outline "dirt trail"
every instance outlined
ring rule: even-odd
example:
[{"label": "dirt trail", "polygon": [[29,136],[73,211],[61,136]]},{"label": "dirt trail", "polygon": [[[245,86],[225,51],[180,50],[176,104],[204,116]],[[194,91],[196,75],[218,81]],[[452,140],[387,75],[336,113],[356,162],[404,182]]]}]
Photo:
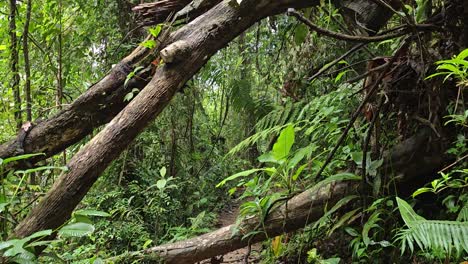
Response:
[{"label": "dirt trail", "polygon": [[[218,256],[215,258],[209,259],[199,262],[199,264],[245,264],[245,257],[248,252],[248,246],[231,252],[226,254],[222,256]],[[218,227],[222,227],[230,225],[235,223],[237,217],[239,212],[239,202],[233,202],[230,208],[226,208],[219,214],[218,221]],[[261,250],[261,243],[258,243],[251,246],[251,251],[248,259],[248,263],[259,263],[259,257]]]}]

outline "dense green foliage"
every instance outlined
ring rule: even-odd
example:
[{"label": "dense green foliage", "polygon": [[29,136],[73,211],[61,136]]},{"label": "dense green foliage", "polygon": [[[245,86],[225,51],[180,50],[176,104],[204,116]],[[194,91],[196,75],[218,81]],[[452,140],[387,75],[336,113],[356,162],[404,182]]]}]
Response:
[{"label": "dense green foliage", "polygon": [[[1,251],[7,260],[22,263],[102,263],[105,259],[196,236],[216,229],[219,217],[225,209],[240,200],[239,221],[257,215],[261,220],[256,231],[246,235],[246,239],[262,230],[262,222],[272,210],[282,202],[307,189],[317,188],[333,181],[353,180],[364,186],[359,194],[346,196],[325,211],[320,219],[301,230],[266,240],[259,257],[263,263],[381,263],[385,258],[397,263],[413,258],[416,263],[447,263],[468,260],[468,166],[467,159],[468,113],[465,100],[468,76],[468,50],[456,49],[449,58],[439,56],[420,58],[420,47],[436,49],[435,41],[414,44],[404,62],[394,62],[394,71],[385,75],[382,86],[392,86],[371,97],[372,117],[368,118],[369,109],[356,113],[371,77],[354,79],[367,70],[366,63],[377,56],[391,56],[406,40],[402,37],[369,45],[334,64],[329,63],[353,47],[350,43],[320,36],[290,16],[278,15],[259,22],[217,53],[182,89],[163,112],[112,164],[94,185],[66,225],[56,230],[45,230],[22,239],[12,239],[9,234],[34,205],[50,188],[61,172],[67,170],[66,160],[91,139],[92,135],[57,155],[28,170],[12,170],[6,165],[14,160],[0,160],[1,179],[0,204]],[[43,0],[33,2],[29,31],[33,120],[51,117],[75,99],[131,50],[142,42],[147,32],[137,27],[129,9],[140,1],[122,1]],[[409,138],[422,127],[421,123],[433,130],[449,130],[442,134],[450,146],[444,153],[446,160],[439,173],[433,172],[413,181],[409,191],[398,185],[399,175],[387,176],[382,170],[386,153],[396,145]],[[11,86],[8,4],[1,2],[0,8],[0,87],[2,94],[0,117],[0,143],[16,136],[14,92]],[[341,31],[346,23],[340,12],[327,2],[303,12],[320,26],[335,31]],[[423,1],[417,1],[390,20],[388,28],[400,25],[406,16],[415,21],[422,21]],[[21,41],[25,19],[26,1],[17,2],[17,36]],[[20,56],[21,96],[25,97],[24,57]],[[48,246],[37,259],[34,253],[33,246]],[[330,66],[326,73],[312,80],[310,76]],[[39,240],[56,231],[59,235],[52,240]],[[398,88],[418,95],[400,95]],[[425,120],[433,114],[444,120]],[[125,98],[131,102],[138,89]],[[434,0],[434,11],[443,4]],[[399,75],[400,71],[408,71],[410,77]],[[57,99],[58,89],[63,91],[63,98]],[[20,108],[25,111],[27,104],[23,101]],[[434,33],[430,38],[442,38]],[[334,152],[329,163],[326,158]],[[377,129],[379,137],[373,141]]]}]

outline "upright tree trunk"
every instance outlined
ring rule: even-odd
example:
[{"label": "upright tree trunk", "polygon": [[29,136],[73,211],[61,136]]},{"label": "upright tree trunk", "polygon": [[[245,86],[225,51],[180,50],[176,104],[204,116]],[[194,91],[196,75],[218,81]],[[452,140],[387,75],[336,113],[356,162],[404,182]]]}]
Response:
[{"label": "upright tree trunk", "polygon": [[[63,98],[63,29],[62,31],[63,25],[63,19],[62,0],[59,0],[58,8],[59,16],[59,24],[58,45],[58,49],[57,62],[58,66],[57,75],[57,80],[56,101],[56,106],[58,110],[62,110]],[[66,164],[67,159],[66,154],[66,150],[62,151],[63,164]]]},{"label": "upright tree trunk", "polygon": [[10,6],[9,26],[10,42],[10,70],[13,75],[11,85],[13,91],[14,97],[14,117],[17,129],[21,128],[22,122],[21,104],[20,89],[20,77],[18,69],[19,58],[18,53],[17,45],[16,20],[16,0],[9,0]]},{"label": "upright tree trunk", "polygon": [[176,117],[173,115],[171,115],[171,131],[170,135],[171,141],[170,163],[169,170],[170,176],[171,176],[175,177],[177,173],[177,168],[176,164],[177,158],[177,135],[176,130],[177,132],[177,126]]},{"label": "upright tree trunk", "polygon": [[24,93],[25,91],[26,109],[26,121],[32,121],[32,110],[31,87],[31,82],[30,77],[31,73],[30,68],[29,49],[28,42],[29,31],[30,17],[31,19],[32,0],[28,0],[27,2],[26,17],[24,26],[23,37],[23,52],[24,58],[25,80],[25,86]]},{"label": "upright tree trunk", "polygon": [[[32,110],[31,87],[31,72],[30,68],[29,49],[28,41],[29,33],[29,27],[31,16],[32,0],[28,0],[27,2],[26,15],[23,33],[23,53],[24,59],[25,81],[25,85],[24,90],[26,105],[26,120],[30,122],[32,121]],[[36,182],[36,177],[35,173],[30,173],[30,184],[35,186]]]}]

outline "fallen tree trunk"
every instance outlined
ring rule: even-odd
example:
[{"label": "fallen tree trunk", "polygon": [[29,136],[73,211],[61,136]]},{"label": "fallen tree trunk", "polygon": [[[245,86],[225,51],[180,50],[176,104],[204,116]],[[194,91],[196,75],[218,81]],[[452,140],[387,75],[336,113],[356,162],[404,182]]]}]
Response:
[{"label": "fallen tree trunk", "polygon": [[93,131],[93,129],[108,122],[128,104],[124,100],[125,95],[133,88],[143,88],[149,81],[150,77],[150,70],[141,71],[138,78],[133,78],[125,87],[124,83],[129,73],[132,72],[138,63],[149,54],[149,49],[142,47],[138,47],[128,56],[110,70],[109,74],[91,87],[70,105],[53,117],[33,125],[25,137],[21,139],[17,138],[0,145],[0,158],[5,158],[20,155],[26,153],[44,153],[46,156],[36,156],[31,162],[36,162],[56,154],[82,139]]},{"label": "fallen tree trunk", "polygon": [[[260,229],[260,219],[254,218],[244,221],[238,226],[230,225],[209,233],[190,239],[174,243],[157,246],[140,252],[136,252],[113,258],[118,263],[139,260],[156,261],[161,259],[165,263],[192,263],[224,254],[244,247],[251,243],[255,243],[285,233],[297,230],[319,219],[327,208],[333,207],[335,203],[346,196],[356,194],[360,183],[355,181],[329,183],[323,186],[316,186],[297,195],[285,203],[271,211]],[[419,187],[419,183],[413,184],[414,180],[420,178],[428,180],[427,175],[436,171],[442,166],[443,160],[434,157],[441,157],[444,151],[441,147],[441,142],[432,139],[433,133],[428,129],[423,129],[412,137],[400,143],[385,154],[384,163],[381,169],[381,173],[391,170],[387,175],[400,175],[393,180],[400,184],[405,184],[408,189]],[[242,239],[243,236],[254,231],[265,231],[256,234],[250,239]],[[420,167],[419,171],[414,171],[414,166]]]},{"label": "fallen tree trunk", "polygon": [[[332,183],[317,189],[308,190],[294,197],[284,204],[273,210],[265,220],[261,228],[258,228],[261,220],[257,218],[249,219],[241,223],[239,227],[233,224],[203,235],[190,239],[174,243],[154,247],[139,253],[131,254],[113,259],[118,263],[123,263],[137,259],[149,261],[153,261],[162,260],[166,263],[193,263],[216,256],[224,254],[246,246],[278,235],[296,230],[319,219],[323,215],[325,208],[330,208],[338,201],[345,196],[357,193],[358,182],[348,182]],[[242,239],[243,236],[254,231],[265,231],[257,233],[250,239]]]},{"label": "fallen tree trunk", "polygon": [[99,133],[70,160],[68,164],[69,171],[60,176],[46,195],[22,222],[15,229],[13,236],[18,237],[24,237],[41,230],[58,228],[69,218],[72,212],[100,175],[107,167],[141,131],[144,127],[158,115],[170,101],[174,95],[207,61],[216,52],[257,21],[267,16],[283,12],[289,7],[300,8],[316,4],[320,1],[300,0],[243,0],[240,6],[232,6],[232,1],[224,1],[190,23],[170,35],[163,47],[167,47],[160,52],[170,56],[172,62],[158,67],[150,83]]}]

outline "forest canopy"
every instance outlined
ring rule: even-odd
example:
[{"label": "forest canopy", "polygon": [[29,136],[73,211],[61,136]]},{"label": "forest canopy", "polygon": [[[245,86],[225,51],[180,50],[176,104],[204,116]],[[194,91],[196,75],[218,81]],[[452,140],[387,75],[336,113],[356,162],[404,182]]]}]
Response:
[{"label": "forest canopy", "polygon": [[0,262],[5,263],[465,263],[468,259],[468,111],[466,102],[468,79],[468,2],[461,0],[350,0],[346,1],[290,0],[92,0],[8,0],[0,2],[0,87],[2,94],[0,106]]}]

